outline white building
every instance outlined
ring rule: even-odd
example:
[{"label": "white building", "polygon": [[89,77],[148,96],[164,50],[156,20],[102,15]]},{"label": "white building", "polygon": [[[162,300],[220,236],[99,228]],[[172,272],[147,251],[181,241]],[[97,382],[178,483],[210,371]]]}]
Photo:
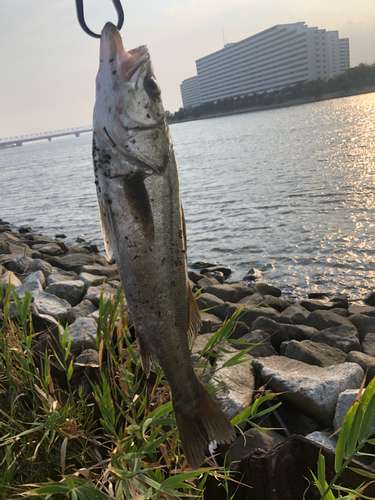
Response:
[{"label": "white building", "polygon": [[180,86],[183,103],[183,107],[186,108],[197,106],[201,103],[199,85],[198,76],[194,76],[183,81]]},{"label": "white building", "polygon": [[[189,100],[191,106],[206,102],[232,97],[237,97],[256,92],[270,92],[303,81],[314,80],[320,78],[325,80],[343,71],[349,66],[349,39],[339,39],[337,30],[332,32],[314,27],[310,28],[303,22],[290,24],[277,25],[236,43],[227,44],[223,49],[197,60],[196,64],[198,77],[194,85],[198,84],[199,92],[195,91],[195,100],[193,105]],[[182,83],[181,90],[184,107],[188,97],[185,82],[190,82],[191,78]]]}]

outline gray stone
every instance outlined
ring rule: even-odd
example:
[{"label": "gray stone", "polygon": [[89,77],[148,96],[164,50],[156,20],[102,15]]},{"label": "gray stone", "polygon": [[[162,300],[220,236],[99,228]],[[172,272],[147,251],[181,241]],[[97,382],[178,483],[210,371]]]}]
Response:
[{"label": "gray stone", "polygon": [[364,353],[370,356],[375,357],[375,333],[371,332],[367,334],[362,342],[362,349]]},{"label": "gray stone", "polygon": [[78,318],[91,316],[89,315],[93,313],[97,310],[97,307],[89,300],[84,300],[78,304],[70,309],[68,311],[66,315],[67,320],[70,324],[75,322],[74,321]]},{"label": "gray stone", "polygon": [[336,451],[337,441],[337,437],[333,435],[332,436],[332,432],[326,432],[316,431],[304,436],[309,440],[322,445],[331,450],[334,452]]},{"label": "gray stone", "polygon": [[103,286],[95,286],[89,287],[84,297],[84,300],[89,300],[97,307],[99,307],[99,303],[102,290],[104,290],[104,300],[107,300],[113,296],[117,294],[117,290],[107,284],[105,284],[103,288]]},{"label": "gray stone", "polygon": [[240,321],[237,321],[234,328],[230,334],[229,337],[231,339],[237,339],[243,336],[249,332],[250,330],[249,326],[244,323]]},{"label": "gray stone", "polygon": [[370,292],[365,296],[364,301],[367,305],[371,306],[375,306],[375,292],[371,291],[373,292]]},{"label": "gray stone", "polygon": [[203,293],[197,297],[197,303],[199,310],[204,310],[209,309],[209,311],[205,311],[218,316],[219,314],[218,313],[220,312],[224,303],[225,302],[221,299],[220,299],[214,295],[206,293]]},{"label": "gray stone", "polygon": [[113,265],[88,265],[82,266],[80,272],[83,273],[87,273],[93,275],[105,276],[109,278],[111,278],[118,275],[118,269],[116,264],[111,264]]},{"label": "gray stone", "polygon": [[243,299],[250,296],[254,293],[252,288],[247,285],[236,283],[231,283],[231,287],[235,290],[236,296],[236,300],[234,301],[238,302]]},{"label": "gray stone", "polygon": [[52,242],[45,244],[41,244],[39,243],[32,246],[32,249],[44,254],[51,256],[53,256],[62,255],[64,252],[60,245],[54,242]]},{"label": "gray stone", "polygon": [[336,307],[337,307],[337,303],[326,301],[314,299],[305,299],[300,302],[301,306],[308,311],[312,312],[318,310],[330,310]]},{"label": "gray stone", "polygon": [[312,336],[311,339],[313,342],[322,343],[329,345],[333,347],[341,350],[346,353],[353,351],[360,351],[361,349],[356,328],[353,326],[340,326],[336,327],[332,327],[321,331]]},{"label": "gray stone", "polygon": [[364,353],[355,351],[352,351],[347,354],[345,362],[358,363],[366,374],[366,386],[375,376],[375,358]]},{"label": "gray stone", "polygon": [[20,241],[19,237],[20,236],[10,232],[2,232],[0,235],[0,253],[5,255],[22,256],[30,256],[31,252],[30,248],[25,244]]},{"label": "gray stone", "polygon": [[251,324],[259,317],[263,317],[274,320],[274,321],[282,323],[290,323],[289,318],[284,317],[279,313],[275,310],[269,307],[265,307],[253,308],[245,307],[241,315],[240,319],[245,323],[251,327]]},{"label": "gray stone", "polygon": [[298,304],[297,304],[290,306],[284,310],[281,314],[282,316],[286,316],[287,317],[295,324],[303,324],[308,316],[310,314],[309,313],[305,308]]},{"label": "gray stone", "polygon": [[306,364],[299,361],[280,356],[273,356],[268,358],[258,358],[253,360],[253,366],[261,375],[262,381],[268,384],[273,391],[283,393],[283,397],[303,413],[327,426],[332,425],[336,405],[339,394],[345,390],[359,388],[364,376],[363,370],[356,363],[347,363],[323,368]]},{"label": "gray stone", "polygon": [[65,300],[45,292],[41,292],[33,294],[34,299],[34,303],[37,309],[40,314],[45,314],[51,316],[61,323],[60,324],[64,327],[67,320],[66,317],[67,313],[72,306]]},{"label": "gray stone", "polygon": [[69,254],[59,257],[50,257],[46,260],[54,266],[67,271],[72,270],[79,273],[82,267],[82,266],[91,265],[103,263],[104,266],[108,261],[104,256],[94,255],[82,253],[75,253]]},{"label": "gray stone", "polygon": [[84,349],[96,349],[97,325],[95,318],[89,317],[87,318],[77,318],[73,324],[69,326],[68,333],[71,338],[71,352],[76,355],[81,353]]},{"label": "gray stone", "polygon": [[351,326],[349,319],[336,314],[331,311],[327,311],[317,310],[318,311],[311,312],[305,322],[305,325],[313,327],[319,330],[325,330],[325,329],[342,325],[347,326]]},{"label": "gray stone", "polygon": [[286,439],[278,432],[271,430],[262,431],[257,429],[250,429],[240,436],[232,443],[230,444],[226,461],[227,466],[235,461],[240,461],[245,456],[246,456],[256,449],[261,449],[267,451]]},{"label": "gray stone", "polygon": [[[342,392],[339,396],[336,408],[333,424],[334,430],[338,431],[342,426],[343,421],[347,413],[353,404],[357,396],[359,391],[350,389],[351,390],[346,390]],[[375,428],[375,417],[370,424],[370,431]]]},{"label": "gray stone", "polygon": [[40,270],[41,270],[46,278],[52,271],[52,266],[48,263],[40,259],[33,259],[27,256],[23,256],[14,258],[4,266],[10,270],[16,273],[21,274],[28,274]]},{"label": "gray stone", "polygon": [[29,275],[25,278],[22,285],[15,288],[15,291],[18,297],[23,298],[26,294],[28,290],[33,297],[37,293],[43,292],[43,287],[46,283],[46,280],[42,272],[43,271],[35,271]]},{"label": "gray stone", "polygon": [[270,335],[266,333],[261,330],[254,330],[241,337],[238,341],[244,343],[230,343],[232,347],[238,350],[244,350],[252,347],[248,354],[254,358],[263,357],[267,357],[277,355],[276,351],[273,347],[270,340]]},{"label": "gray stone", "polygon": [[227,302],[236,302],[236,293],[235,289],[230,286],[232,285],[224,284],[222,285],[214,285],[208,286],[204,288],[205,293],[211,294]]},{"label": "gray stone", "polygon": [[204,313],[200,313],[201,319],[201,328],[199,332],[200,334],[207,333],[215,332],[221,327],[223,323],[219,318],[212,314],[203,312]]},{"label": "gray stone", "polygon": [[229,418],[240,412],[250,405],[253,392],[255,388],[255,381],[254,374],[251,363],[251,357],[245,354],[243,359],[247,359],[243,363],[228,367],[223,367],[224,363],[235,355],[235,351],[232,353],[222,353],[222,356],[217,359],[216,364],[216,368],[210,386],[218,390],[212,394],[214,398],[219,404],[222,410],[226,413]]},{"label": "gray stone", "polygon": [[277,310],[279,312],[281,312],[287,308],[295,303],[295,301],[276,297],[269,295],[266,294],[264,297],[265,302],[268,306],[273,308]]},{"label": "gray stone", "polygon": [[0,277],[0,285],[5,293],[9,283],[15,287],[17,287],[22,286],[22,282],[19,279],[13,272],[7,270],[1,274]]},{"label": "gray stone", "polygon": [[375,317],[375,307],[369,306],[362,306],[354,305],[349,307],[348,311],[348,315],[350,316],[354,315],[363,314],[367,316],[374,317]]},{"label": "gray stone", "polygon": [[52,270],[51,274],[47,277],[47,285],[50,285],[54,283],[60,283],[63,281],[69,281],[74,279],[77,275],[78,274],[73,271],[65,271],[61,269],[53,267]]},{"label": "gray stone", "polygon": [[198,281],[197,284],[197,288],[200,289],[204,289],[201,291],[205,291],[207,287],[212,286],[217,286],[221,284],[219,282],[216,278],[204,277]]},{"label": "gray stone", "polygon": [[350,315],[348,319],[357,328],[360,342],[362,342],[365,337],[368,333],[375,333],[375,317],[370,317],[366,315],[358,314]]},{"label": "gray stone", "polygon": [[326,344],[315,343],[309,340],[304,340],[300,342],[292,339],[291,341],[282,343],[280,350],[281,354],[289,358],[294,359],[312,365],[323,367],[335,365],[345,362],[346,356],[344,352]]},{"label": "gray stone", "polygon": [[280,336],[281,338],[285,338],[285,337],[289,340],[295,340],[299,341],[306,340],[312,340],[318,332],[315,328],[304,325],[279,325],[279,329],[275,333],[276,336]]},{"label": "gray stone", "polygon": [[277,297],[281,297],[281,290],[275,286],[267,283],[265,282],[258,282],[254,287],[253,289],[255,293],[259,293],[264,296],[265,295],[269,295]]},{"label": "gray stone", "polygon": [[267,307],[268,305],[265,299],[261,294],[257,293],[252,293],[254,294],[245,297],[241,299],[237,302],[237,306],[242,305],[240,306],[255,307],[263,306]]},{"label": "gray stone", "polygon": [[52,283],[46,288],[46,292],[66,300],[74,307],[81,301],[84,291],[84,282],[77,280],[64,280],[66,281]]},{"label": "gray stone", "polygon": [[85,292],[89,287],[93,287],[101,285],[108,280],[106,276],[95,275],[86,273],[80,273],[79,275],[74,278],[74,280],[78,280],[82,282],[83,282]]}]

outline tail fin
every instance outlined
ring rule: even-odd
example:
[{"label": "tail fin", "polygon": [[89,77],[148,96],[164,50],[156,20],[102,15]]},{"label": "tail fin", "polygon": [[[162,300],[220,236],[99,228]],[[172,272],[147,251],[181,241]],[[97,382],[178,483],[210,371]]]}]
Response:
[{"label": "tail fin", "polygon": [[230,443],[236,436],[234,428],[228,419],[203,386],[202,386],[202,397],[199,405],[192,410],[184,411],[176,404],[174,408],[182,445],[187,460],[190,466],[195,469],[204,462],[207,446],[211,441],[215,440],[219,443]]}]

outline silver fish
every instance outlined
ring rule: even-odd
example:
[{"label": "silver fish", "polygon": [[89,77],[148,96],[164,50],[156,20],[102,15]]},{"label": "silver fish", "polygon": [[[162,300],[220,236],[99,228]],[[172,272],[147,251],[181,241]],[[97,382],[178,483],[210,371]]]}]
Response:
[{"label": "silver fish", "polygon": [[93,122],[93,161],[104,242],[109,256],[115,258],[131,316],[133,320],[144,373],[150,373],[150,359],[155,359],[160,364],[171,387],[173,405],[183,448],[188,463],[196,469],[204,460],[208,442],[215,440],[219,443],[228,443],[236,436],[232,425],[197,378],[193,368],[189,348],[189,337],[195,335],[200,326],[200,315],[188,282],[186,252],[186,231],[179,191],[177,164],[160,95],[161,91],[154,75],[147,46],[142,46],[128,52],[124,49],[119,31],[113,24],[107,23],[102,31],[100,49],[100,66],[96,81],[96,98]]}]

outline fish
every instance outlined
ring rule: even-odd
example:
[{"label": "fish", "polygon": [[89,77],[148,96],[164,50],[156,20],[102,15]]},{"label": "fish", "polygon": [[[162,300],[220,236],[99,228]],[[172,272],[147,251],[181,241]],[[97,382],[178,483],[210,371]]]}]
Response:
[{"label": "fish", "polygon": [[152,362],[157,362],[162,368],[171,389],[173,407],[185,457],[192,468],[196,468],[204,462],[208,443],[215,440],[219,443],[229,443],[235,438],[235,431],[229,420],[196,376],[193,366],[189,347],[201,324],[199,309],[188,282],[186,228],[180,196],[177,163],[161,98],[161,91],[154,74],[148,47],[142,46],[126,52],[118,29],[111,23],[107,23],[101,32],[99,69],[96,80],[96,97],[93,118],[93,163],[103,237],[108,257],[116,261],[123,289],[135,330],[143,370],[148,377]]}]

